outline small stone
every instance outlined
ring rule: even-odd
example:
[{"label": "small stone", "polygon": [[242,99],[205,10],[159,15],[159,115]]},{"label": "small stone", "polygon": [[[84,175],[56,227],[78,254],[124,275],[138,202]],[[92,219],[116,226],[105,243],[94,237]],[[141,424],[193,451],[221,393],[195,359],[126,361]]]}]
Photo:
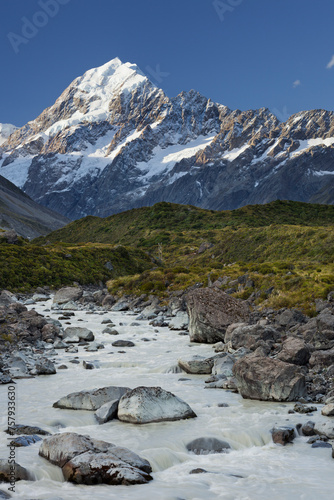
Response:
[{"label": "small stone", "polygon": [[272,432],[272,438],[274,443],[283,445],[284,446],[289,443],[290,443],[294,440],[295,434],[295,429],[292,427],[281,427],[277,428],[273,428],[271,432]]}]

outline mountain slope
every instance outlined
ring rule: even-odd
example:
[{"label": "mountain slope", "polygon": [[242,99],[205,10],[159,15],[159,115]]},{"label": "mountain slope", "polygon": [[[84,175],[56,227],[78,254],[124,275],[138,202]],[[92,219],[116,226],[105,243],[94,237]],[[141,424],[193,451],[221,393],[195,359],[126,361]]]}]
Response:
[{"label": "mountain slope", "polygon": [[334,147],[334,113],[323,110],[304,111],[292,116],[283,124],[265,108],[247,111],[231,110],[206,98],[195,91],[183,92],[172,100],[149,81],[136,65],[128,63],[124,64],[117,58],[102,66],[91,70],[72,82],[52,106],[44,111],[40,116],[12,134],[0,149],[0,173],[20,187],[36,201],[73,219],[89,215],[105,216],[132,208],[150,205],[160,201],[189,204],[212,209],[234,209],[248,204],[264,203],[277,199],[333,203]]},{"label": "mountain slope", "polygon": [[20,235],[27,238],[33,238],[42,234],[46,234],[67,224],[69,219],[46,208],[39,205],[35,202],[21,190],[5,178],[0,175],[0,228],[6,229],[10,228],[14,229]]},{"label": "mountain slope", "polygon": [[0,123],[0,147],[8,138],[17,128],[17,127],[11,124],[4,124]]}]

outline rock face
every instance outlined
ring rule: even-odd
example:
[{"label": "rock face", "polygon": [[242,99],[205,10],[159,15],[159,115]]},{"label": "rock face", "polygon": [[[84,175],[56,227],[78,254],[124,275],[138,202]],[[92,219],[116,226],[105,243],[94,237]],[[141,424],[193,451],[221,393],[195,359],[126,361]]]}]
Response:
[{"label": "rock face", "polygon": [[61,305],[69,302],[78,300],[82,297],[83,293],[82,289],[78,287],[63,287],[57,291],[54,297],[53,302],[55,304]]},{"label": "rock face", "polygon": [[189,333],[191,342],[215,343],[224,340],[226,329],[230,324],[247,320],[249,317],[249,308],[246,303],[227,294],[215,288],[204,288],[202,289],[196,289],[187,294],[186,300],[189,319]]},{"label": "rock face", "polygon": [[293,401],[306,396],[306,392],[305,377],[300,372],[298,367],[281,361],[261,356],[251,355],[247,355],[236,362],[233,367],[233,371],[239,393],[245,398],[252,399],[274,401]]},{"label": "rock face", "polygon": [[147,483],[153,478],[150,476],[151,468],[150,463],[129,450],[104,441],[100,441],[74,433],[57,434],[44,440],[39,450],[39,454],[54,464],[62,468],[63,473],[66,480],[73,483],[90,485],[104,483],[117,485],[121,484],[126,485]]},{"label": "rock face", "polygon": [[94,389],[87,391],[83,391],[72,393],[62,398],[53,404],[53,407],[60,408],[78,410],[96,410],[106,403],[116,399],[120,399],[127,391],[131,391],[129,388],[125,387],[108,386],[103,388]]},{"label": "rock face", "polygon": [[158,387],[138,387],[123,396],[120,400],[118,410],[118,418],[122,421],[138,424],[142,424],[154,422],[171,421],[197,417],[188,404],[173,394]]},{"label": "rock face", "polygon": [[[242,111],[232,110],[205,97],[193,90],[169,99],[163,91],[152,84],[136,65],[122,62],[116,58],[100,67],[92,69],[74,80],[53,105],[34,120],[12,133],[0,148],[0,171],[5,178],[15,182],[33,199],[74,219],[91,214],[104,217],[113,213],[162,201],[187,204],[214,209],[233,209],[246,204],[263,203],[278,199],[333,203],[332,177],[333,169],[333,134],[334,112],[322,110],[304,111],[290,117],[285,123],[281,123],[268,109]],[[127,172],[124,176],[124,164]]]},{"label": "rock face", "polygon": [[285,340],[283,344],[282,350],[277,356],[280,360],[298,365],[306,365],[308,362],[311,356],[309,348],[306,346],[305,342],[300,339],[292,337],[290,337]]}]

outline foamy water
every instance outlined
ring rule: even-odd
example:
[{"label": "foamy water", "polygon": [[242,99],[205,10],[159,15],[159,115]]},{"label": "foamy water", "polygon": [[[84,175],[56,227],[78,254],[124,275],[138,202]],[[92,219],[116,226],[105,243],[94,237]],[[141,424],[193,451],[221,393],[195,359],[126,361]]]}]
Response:
[{"label": "foamy water", "polygon": [[[171,500],[220,499],[260,500],[305,499],[334,498],[334,464],[330,449],[312,449],[304,436],[296,438],[293,445],[282,447],[272,443],[270,429],[275,425],[294,425],[308,421],[326,421],[319,411],[311,415],[287,414],[294,404],[272,403],[243,400],[240,395],[219,389],[205,389],[205,376],[173,373],[178,358],[196,354],[210,356],[214,354],[211,345],[191,344],[188,337],[165,328],[154,328],[145,321],[140,321],[138,326],[129,326],[135,319],[135,315],[128,313],[107,312],[102,315],[76,311],[70,325],[92,329],[98,342],[104,343],[106,348],[89,354],[81,346],[77,354],[66,353],[62,350],[57,351],[56,366],[65,362],[69,369],[58,371],[56,375],[16,380],[17,412],[16,423],[39,426],[51,432],[78,432],[128,448],[150,461],[153,471],[153,481],[146,485],[128,486],[78,486],[63,481],[61,470],[37,455],[40,443],[16,450],[17,462],[28,469],[36,481],[18,481],[14,498],[25,499],[102,500],[106,499]],[[55,401],[71,392],[102,387],[110,385],[134,387],[141,386],[159,386],[174,393],[188,403],[199,417],[189,420],[141,425],[128,424],[115,420],[97,426],[93,412],[57,409],[52,407]],[[186,451],[186,444],[197,437],[215,437],[231,444],[230,453],[197,456]],[[1,458],[8,458],[7,435],[3,431],[7,426],[7,386],[0,386],[1,400]],[[103,318],[110,318],[121,335],[113,336],[101,332],[107,326],[101,324]],[[56,311],[44,312],[52,303],[48,302],[33,306],[39,312],[57,319],[61,314]],[[135,347],[123,348],[112,347],[111,343],[119,338],[135,342]],[[99,362],[100,369],[84,370],[82,360]],[[188,474],[194,468],[203,468],[209,472],[202,474]],[[69,363],[79,355],[80,365]],[[218,403],[227,403],[229,407],[218,407]],[[7,484],[1,484],[0,489],[7,490]],[[180,382],[181,377],[189,379]],[[147,343],[142,338],[151,339]]]}]

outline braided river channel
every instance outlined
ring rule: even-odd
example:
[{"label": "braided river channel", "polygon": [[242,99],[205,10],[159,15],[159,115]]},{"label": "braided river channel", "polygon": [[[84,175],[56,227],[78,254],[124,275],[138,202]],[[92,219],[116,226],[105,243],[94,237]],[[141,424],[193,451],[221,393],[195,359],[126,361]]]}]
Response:
[{"label": "braided river channel", "polygon": [[[295,425],[312,420],[316,422],[329,420],[321,415],[320,407],[311,415],[287,413],[295,403],[274,403],[246,400],[238,394],[226,390],[205,388],[206,375],[189,375],[177,369],[177,360],[197,354],[208,357],[214,355],[212,346],[204,344],[192,344],[184,333],[151,326],[148,320],[136,321],[136,315],[129,312],[93,311],[79,310],[70,320],[71,326],[85,327],[93,331],[96,341],[104,344],[104,349],[89,353],[81,346],[75,355],[60,349],[50,356],[57,366],[65,363],[69,369],[57,370],[56,374],[16,380],[16,423],[38,426],[50,432],[75,432],[128,448],[150,462],[153,470],[153,481],[145,485],[123,486],[98,485],[94,486],[76,485],[64,481],[61,470],[37,454],[41,442],[16,449],[16,462],[28,470],[34,481],[17,481],[13,499],[81,500],[129,499],[138,500],[193,500],[198,499],[259,500],[334,499],[334,462],[329,448],[312,448],[307,437],[297,436],[292,444],[283,447],[273,443],[270,431],[274,426]],[[139,425],[125,423],[115,419],[101,425],[95,420],[94,412],[53,408],[53,403],[69,393],[113,385],[134,388],[140,386],[159,386],[173,393],[189,404],[198,416],[194,419]],[[197,455],[187,451],[186,444],[199,437],[213,437],[228,442],[231,447],[228,453]],[[1,430],[0,434],[1,458],[8,456],[8,436],[4,431],[7,427],[7,385],[1,385]],[[60,311],[51,310],[51,300],[27,306],[46,316],[57,319],[61,316]],[[116,337],[101,332],[107,326],[101,322],[109,317],[120,334]],[[136,346],[121,348],[111,346],[113,342],[119,339],[132,341]],[[93,362],[97,368],[91,370],[83,369],[83,360]],[[192,469],[204,468],[206,473],[190,474]],[[7,491],[7,483],[1,483],[0,489]],[[77,357],[79,364],[69,362]]]}]

